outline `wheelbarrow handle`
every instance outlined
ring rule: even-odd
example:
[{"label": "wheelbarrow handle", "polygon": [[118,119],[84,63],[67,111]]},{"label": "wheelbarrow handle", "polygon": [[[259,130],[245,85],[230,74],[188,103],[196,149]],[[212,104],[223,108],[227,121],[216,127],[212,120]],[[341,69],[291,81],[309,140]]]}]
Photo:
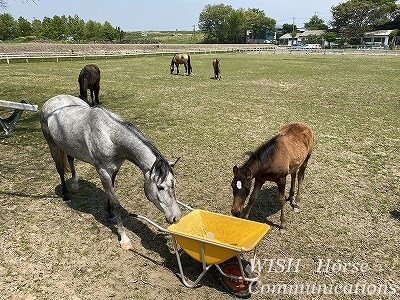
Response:
[{"label": "wheelbarrow handle", "polygon": [[[163,227],[146,217],[138,214],[133,213],[129,213],[129,216],[146,221],[147,222],[154,226],[158,229],[163,232],[170,233],[167,229]],[[194,208],[179,201],[177,201],[177,203],[190,211],[193,211],[194,209]]]},{"label": "wheelbarrow handle", "polygon": [[161,231],[168,233],[170,233],[167,229],[161,226],[148,218],[144,216],[133,213],[129,213],[129,216],[146,221],[147,222],[154,226]]},{"label": "wheelbarrow handle", "polygon": [[195,209],[193,208],[192,207],[188,205],[183,203],[183,202],[177,200],[177,203],[190,211],[192,211]]}]

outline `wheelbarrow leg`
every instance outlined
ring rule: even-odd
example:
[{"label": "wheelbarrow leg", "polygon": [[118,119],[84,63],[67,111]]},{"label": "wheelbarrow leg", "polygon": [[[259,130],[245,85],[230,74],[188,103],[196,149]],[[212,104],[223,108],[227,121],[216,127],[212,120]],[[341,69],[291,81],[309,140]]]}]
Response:
[{"label": "wheelbarrow leg", "polygon": [[177,260],[181,278],[182,283],[187,287],[189,288],[193,288],[198,286],[198,284],[203,277],[210,268],[210,267],[214,265],[206,265],[205,261],[204,252],[204,243],[200,241],[201,245],[201,254],[203,270],[198,277],[193,283],[189,283],[185,278],[185,277],[182,266],[178,249],[177,243],[174,236],[172,236],[172,239],[173,245]]},{"label": "wheelbarrow leg", "polygon": [[16,109],[8,118],[4,119],[0,118],[0,124],[3,128],[6,134],[6,136],[9,136],[15,127],[17,122],[20,118],[22,114],[23,110],[18,110]]}]

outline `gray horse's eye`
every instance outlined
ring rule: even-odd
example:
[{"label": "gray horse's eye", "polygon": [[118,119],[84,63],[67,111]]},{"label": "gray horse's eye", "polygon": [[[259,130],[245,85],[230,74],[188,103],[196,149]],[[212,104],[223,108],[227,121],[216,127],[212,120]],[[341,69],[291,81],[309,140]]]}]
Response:
[{"label": "gray horse's eye", "polygon": [[163,191],[164,189],[164,187],[160,186],[157,187],[158,191]]}]

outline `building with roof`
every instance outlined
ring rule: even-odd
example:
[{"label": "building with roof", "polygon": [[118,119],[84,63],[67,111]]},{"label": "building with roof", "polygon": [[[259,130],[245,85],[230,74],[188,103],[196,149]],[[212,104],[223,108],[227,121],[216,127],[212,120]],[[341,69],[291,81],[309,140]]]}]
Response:
[{"label": "building with roof", "polygon": [[367,46],[376,47],[382,47],[387,48],[389,45],[390,40],[390,36],[393,31],[394,30],[376,30],[378,31],[369,32],[365,33],[362,39],[363,43]]},{"label": "building with roof", "polygon": [[292,46],[301,45],[305,44],[307,39],[313,36],[321,37],[326,31],[324,30],[304,30],[306,31],[296,33],[296,37],[295,35],[293,38],[292,33],[287,33],[283,35],[279,38],[279,44],[285,46]]}]

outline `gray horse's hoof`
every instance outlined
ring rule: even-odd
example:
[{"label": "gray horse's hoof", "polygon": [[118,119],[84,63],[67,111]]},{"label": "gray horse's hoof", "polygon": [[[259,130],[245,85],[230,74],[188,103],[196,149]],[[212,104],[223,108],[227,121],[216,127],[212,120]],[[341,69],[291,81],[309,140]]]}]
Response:
[{"label": "gray horse's hoof", "polygon": [[64,200],[64,204],[69,207],[71,207],[72,203],[72,200],[68,199],[69,200]]}]

